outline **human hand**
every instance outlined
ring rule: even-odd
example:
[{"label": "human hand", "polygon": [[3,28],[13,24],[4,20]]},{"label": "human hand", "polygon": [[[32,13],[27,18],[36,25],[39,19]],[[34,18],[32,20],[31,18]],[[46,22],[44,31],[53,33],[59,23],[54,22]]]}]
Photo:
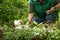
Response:
[{"label": "human hand", "polygon": [[55,11],[55,7],[53,7],[50,9],[50,13],[53,13]]},{"label": "human hand", "polygon": [[49,14],[54,12],[55,11],[55,7],[50,8],[52,9],[46,11],[46,14]]},{"label": "human hand", "polygon": [[32,19],[34,15],[34,13],[30,13],[28,17],[28,23],[30,24],[32,21]]},{"label": "human hand", "polygon": [[55,7],[50,8],[52,9],[46,11],[47,14],[53,13],[55,11]]},{"label": "human hand", "polygon": [[48,10],[47,9],[46,14],[50,14],[50,10]]}]

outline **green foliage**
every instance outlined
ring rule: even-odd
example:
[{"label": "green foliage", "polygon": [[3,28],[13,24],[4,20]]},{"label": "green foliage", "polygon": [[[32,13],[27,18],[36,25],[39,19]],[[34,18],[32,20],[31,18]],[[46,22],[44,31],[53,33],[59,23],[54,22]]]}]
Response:
[{"label": "green foliage", "polygon": [[2,29],[3,29],[4,32],[3,33],[4,40],[37,40],[35,39],[40,40],[60,40],[60,28],[59,30],[56,26],[55,28],[56,25],[50,29],[51,28],[47,29],[42,28],[44,27],[37,28],[39,27],[35,27],[31,29],[17,29],[13,28],[13,29],[7,26],[8,25],[3,25]]},{"label": "green foliage", "polygon": [[3,2],[4,3],[0,4],[0,21],[4,22],[2,23],[6,22],[10,23],[14,21],[16,19],[22,19],[23,17],[23,19],[27,17],[28,13],[27,15],[28,11],[27,8],[28,10],[27,5],[27,0],[24,1],[20,0],[3,0]]},{"label": "green foliage", "polygon": [[[49,32],[50,29],[43,29],[42,25],[39,25],[35,23],[36,24],[33,23],[29,25],[33,27],[34,25],[35,27],[36,28],[28,29],[21,29],[23,30],[19,29],[19,30],[14,28],[10,28],[11,26],[12,24],[13,26],[13,21],[16,19],[22,19],[24,22],[25,24],[27,22],[28,8],[28,1],[26,0],[0,0],[0,27],[2,23],[3,24],[1,29],[3,30],[3,35],[2,39],[5,40],[60,40],[60,20],[59,22],[60,18],[58,21],[57,24],[53,25],[55,26],[53,28],[52,26],[53,32],[51,31]],[[60,17],[60,15],[58,16]],[[59,11],[59,13],[60,13],[60,12]],[[7,25],[6,26],[6,24],[7,24]],[[0,40],[1,40],[1,39],[0,38]]]},{"label": "green foliage", "polygon": [[3,0],[0,0],[0,4],[4,3],[3,2]]}]

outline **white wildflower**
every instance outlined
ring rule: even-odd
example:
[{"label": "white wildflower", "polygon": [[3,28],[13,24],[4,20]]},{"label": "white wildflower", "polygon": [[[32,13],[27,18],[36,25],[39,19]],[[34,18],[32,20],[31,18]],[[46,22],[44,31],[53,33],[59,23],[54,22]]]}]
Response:
[{"label": "white wildflower", "polygon": [[41,25],[44,23],[42,22],[40,23],[38,24]]},{"label": "white wildflower", "polygon": [[33,27],[33,30],[36,30],[36,27]]},{"label": "white wildflower", "polygon": [[46,31],[46,28],[45,27],[41,28]]},{"label": "white wildflower", "polygon": [[38,24],[36,23],[38,22],[34,21],[35,24]]},{"label": "white wildflower", "polygon": [[52,29],[48,29],[48,32],[53,33],[55,31]]},{"label": "white wildflower", "polygon": [[35,33],[35,35],[39,35],[39,33]]}]

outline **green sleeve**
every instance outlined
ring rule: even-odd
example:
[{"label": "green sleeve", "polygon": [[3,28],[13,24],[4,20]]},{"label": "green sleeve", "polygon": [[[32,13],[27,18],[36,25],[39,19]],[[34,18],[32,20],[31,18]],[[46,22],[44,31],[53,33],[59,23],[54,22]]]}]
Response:
[{"label": "green sleeve", "polygon": [[29,0],[29,11],[30,13],[35,11],[34,10],[33,0]]},{"label": "green sleeve", "polygon": [[56,3],[60,3],[60,0],[56,0]]},{"label": "green sleeve", "polygon": [[34,12],[34,5],[30,4],[29,5],[29,11],[30,13]]},{"label": "green sleeve", "polygon": [[33,0],[29,0],[29,3],[32,4],[33,4]]}]

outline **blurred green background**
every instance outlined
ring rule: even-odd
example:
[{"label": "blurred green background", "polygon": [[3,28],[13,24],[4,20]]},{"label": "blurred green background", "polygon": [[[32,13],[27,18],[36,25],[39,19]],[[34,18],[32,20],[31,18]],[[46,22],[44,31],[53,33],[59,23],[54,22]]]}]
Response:
[{"label": "blurred green background", "polygon": [[[28,9],[28,3],[29,5],[28,1],[30,0],[0,0],[0,25],[6,23],[10,25],[12,25],[14,20],[17,19],[22,19],[24,21],[24,25],[27,21],[27,17],[29,12]],[[59,13],[60,13],[60,12],[59,11]]]},{"label": "blurred green background", "polygon": [[[32,39],[37,40],[60,40],[60,10],[58,10],[59,18],[57,21],[57,23],[51,28],[54,29],[53,32],[49,31],[51,32],[47,32],[51,29],[46,30],[48,29],[44,30],[43,28],[38,29],[40,28],[31,29],[23,30],[24,29],[20,30],[16,30],[14,29],[14,24],[13,24],[15,19],[16,20],[22,19],[25,25],[27,21],[28,12],[29,14],[28,5],[29,4],[28,0],[0,0],[0,40],[34,40]],[[40,27],[42,27],[42,25],[35,24],[35,26]],[[40,34],[38,36],[34,36],[35,34],[35,33],[39,34],[38,33]],[[13,28],[11,28],[12,26]],[[33,25],[33,24],[32,23],[32,25]],[[3,37],[2,38],[2,36],[3,36]]]},{"label": "blurred green background", "polygon": [[28,10],[28,0],[23,0],[25,1],[21,0],[0,0],[0,24],[2,24],[6,23],[11,25],[12,23],[13,25],[13,21],[16,19],[17,20],[18,19],[22,19],[24,22],[25,24],[27,20]]}]

